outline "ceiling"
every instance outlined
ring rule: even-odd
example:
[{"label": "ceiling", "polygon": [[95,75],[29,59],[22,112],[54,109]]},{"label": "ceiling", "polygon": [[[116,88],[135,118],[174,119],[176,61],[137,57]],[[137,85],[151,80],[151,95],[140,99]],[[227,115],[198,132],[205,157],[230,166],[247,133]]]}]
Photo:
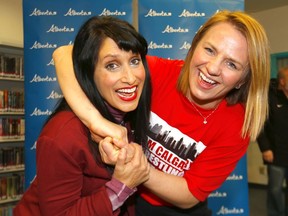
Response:
[{"label": "ceiling", "polygon": [[245,11],[248,13],[261,12],[259,11],[267,10],[275,8],[284,6],[288,6],[288,1],[286,0],[245,0]]}]

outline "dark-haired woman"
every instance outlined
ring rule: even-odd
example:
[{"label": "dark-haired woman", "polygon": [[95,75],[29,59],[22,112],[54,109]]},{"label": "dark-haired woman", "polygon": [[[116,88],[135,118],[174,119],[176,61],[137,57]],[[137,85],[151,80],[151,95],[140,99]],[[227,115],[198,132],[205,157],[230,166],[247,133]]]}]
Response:
[{"label": "dark-haired woman", "polygon": [[[146,131],[150,108],[150,78],[146,62],[147,44],[144,38],[136,32],[134,28],[127,22],[111,17],[92,17],[81,27],[75,39],[73,51],[73,65],[78,82],[88,98],[106,119],[126,127],[131,145],[127,148],[119,149],[116,165],[111,167],[102,163],[97,143],[93,141],[89,130],[72,111],[64,99],[46,123],[37,141],[36,160],[37,164],[36,177],[14,210],[14,216],[25,215],[37,216],[74,215],[97,215],[101,216],[118,215],[134,215],[134,202],[133,195],[138,185],[148,180],[149,176],[149,166],[146,158],[143,153],[141,144],[146,142]],[[128,163],[129,152],[133,153]]]}]

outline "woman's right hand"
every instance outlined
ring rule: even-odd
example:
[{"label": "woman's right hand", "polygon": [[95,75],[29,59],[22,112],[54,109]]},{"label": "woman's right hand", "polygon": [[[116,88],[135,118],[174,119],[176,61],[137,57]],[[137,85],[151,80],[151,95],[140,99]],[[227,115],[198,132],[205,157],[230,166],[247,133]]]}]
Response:
[{"label": "woman's right hand", "polygon": [[271,150],[267,150],[263,152],[262,155],[262,156],[264,160],[265,161],[269,163],[272,163],[274,158],[273,151]]},{"label": "woman's right hand", "polygon": [[115,165],[118,159],[119,154],[121,149],[124,148],[125,148],[126,152],[126,163],[131,161],[133,159],[135,152],[135,145],[129,144],[126,142],[114,138],[108,137],[105,138],[99,142],[98,146],[102,161],[106,164],[113,165]]},{"label": "woman's right hand", "polygon": [[133,143],[128,144],[132,146],[135,149],[134,156],[129,162],[125,162],[127,161],[127,152],[126,148],[119,149],[119,153],[115,167],[113,175],[113,177],[121,182],[131,189],[136,187],[142,183],[146,182],[149,178],[150,170],[150,166],[144,153],[143,152],[142,148],[139,144]]}]

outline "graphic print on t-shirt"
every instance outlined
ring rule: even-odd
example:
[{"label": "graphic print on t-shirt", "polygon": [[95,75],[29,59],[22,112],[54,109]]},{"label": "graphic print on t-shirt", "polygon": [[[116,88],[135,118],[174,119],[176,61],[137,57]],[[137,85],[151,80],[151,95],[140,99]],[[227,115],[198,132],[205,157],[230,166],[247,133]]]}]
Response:
[{"label": "graphic print on t-shirt", "polygon": [[148,149],[145,150],[145,153],[150,163],[156,168],[166,173],[172,174],[178,176],[184,176],[184,171],[190,169],[190,165],[195,159],[206,147],[201,141],[197,142],[190,137],[184,134],[176,128],[173,127],[168,124],[155,113],[151,112],[148,136]]}]

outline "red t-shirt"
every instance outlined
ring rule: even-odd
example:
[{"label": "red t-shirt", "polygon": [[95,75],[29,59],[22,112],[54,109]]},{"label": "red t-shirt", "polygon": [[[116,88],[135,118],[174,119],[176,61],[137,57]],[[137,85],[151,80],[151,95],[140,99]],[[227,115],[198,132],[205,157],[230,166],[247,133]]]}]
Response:
[{"label": "red t-shirt", "polygon": [[[184,95],[177,90],[176,86],[177,80],[184,61],[163,59],[149,56],[147,58],[151,75],[153,92],[152,97],[152,108],[150,122],[150,130],[149,135],[148,148],[145,152],[150,163],[156,168],[172,175],[183,176],[186,180],[190,191],[199,201],[204,201],[210,193],[219,187],[234,169],[237,163],[246,152],[249,142],[249,138],[241,139],[241,131],[244,120],[244,107],[240,104],[228,106],[226,100],[222,101],[216,111],[207,119],[208,123],[204,124],[203,119],[190,102]],[[141,196],[153,205],[168,205],[164,201],[143,188],[141,191]],[[208,116],[213,110],[206,110],[196,107],[204,116]]]}]

